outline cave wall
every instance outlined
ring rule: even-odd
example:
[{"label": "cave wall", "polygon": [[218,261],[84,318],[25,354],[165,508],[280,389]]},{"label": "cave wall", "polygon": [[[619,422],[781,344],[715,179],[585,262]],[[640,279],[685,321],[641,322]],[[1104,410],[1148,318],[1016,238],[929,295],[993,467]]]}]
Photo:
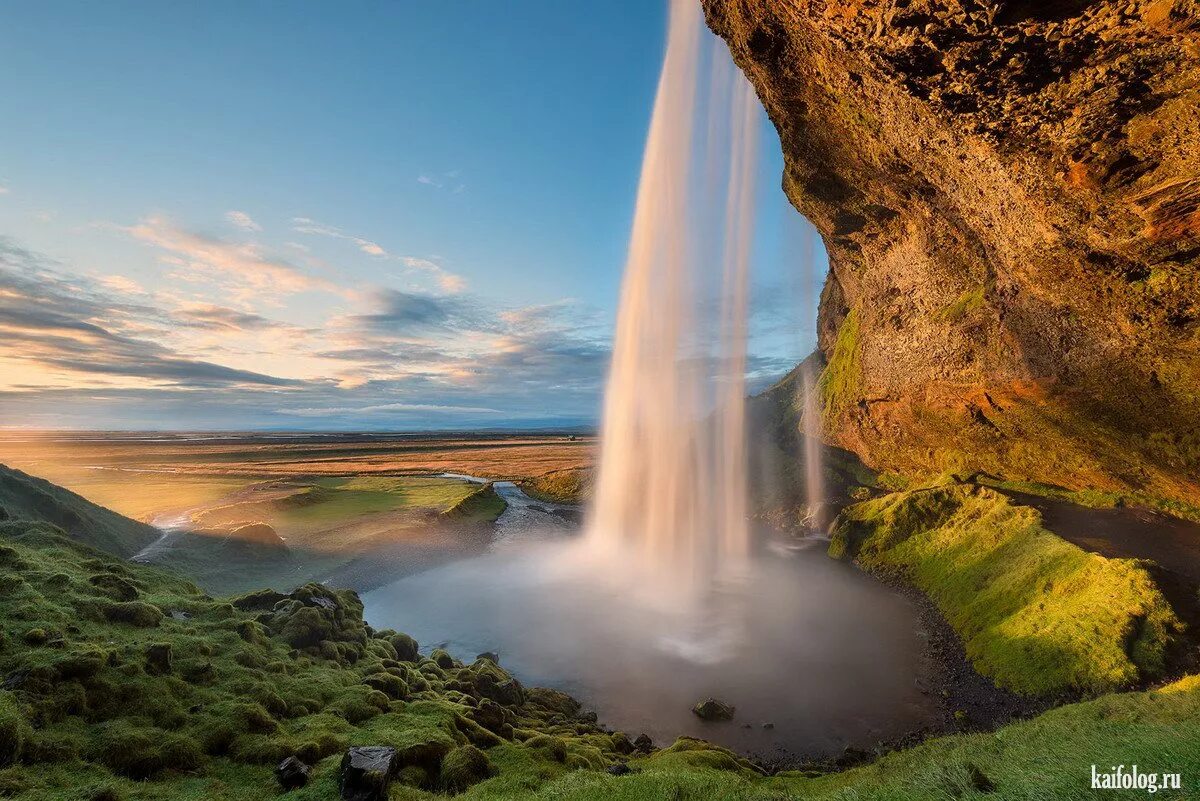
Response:
[{"label": "cave wall", "polygon": [[785,157],[784,192],[823,235],[832,263],[819,314],[819,342],[829,365],[822,381],[827,436],[877,468],[902,471],[981,470],[1000,476],[1200,505],[1200,11],[1195,0],[702,0],[710,27],[727,41],[737,63],[753,83],[780,137]]}]

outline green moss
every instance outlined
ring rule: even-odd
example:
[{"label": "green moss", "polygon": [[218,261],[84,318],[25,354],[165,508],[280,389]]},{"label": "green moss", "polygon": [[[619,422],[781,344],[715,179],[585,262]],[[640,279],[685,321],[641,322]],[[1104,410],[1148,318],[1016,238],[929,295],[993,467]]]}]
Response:
[{"label": "green moss", "polygon": [[474,745],[464,745],[450,751],[443,760],[439,779],[439,786],[443,791],[453,794],[461,793],[470,787],[487,779],[493,774],[494,770],[486,754]]},{"label": "green moss", "polygon": [[0,766],[9,765],[19,761],[32,734],[30,727],[11,693],[0,691]]},{"label": "green moss", "polygon": [[951,484],[890,495],[846,508],[836,524],[830,554],[840,558],[853,557],[868,570],[899,570],[930,596],[963,639],[969,657],[979,670],[1001,685],[1023,693],[1036,694],[1072,689],[1101,692],[1155,676],[1162,668],[1164,650],[1181,625],[1140,562],[1092,555],[1046,531],[1036,510],[1012,504],[1001,494],[971,485]]},{"label": "green moss", "polygon": [[987,288],[981,285],[971,289],[964,291],[955,301],[944,308],[936,315],[939,320],[946,322],[956,322],[983,307]]},{"label": "green moss", "polygon": [[826,423],[839,415],[853,404],[861,394],[862,370],[858,311],[852,309],[843,320],[827,364],[818,381],[817,387],[822,401]]}]

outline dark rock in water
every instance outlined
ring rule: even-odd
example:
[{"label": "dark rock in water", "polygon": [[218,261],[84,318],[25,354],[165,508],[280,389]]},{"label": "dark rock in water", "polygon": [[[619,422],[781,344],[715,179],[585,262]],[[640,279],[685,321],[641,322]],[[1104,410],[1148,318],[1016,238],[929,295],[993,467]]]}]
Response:
[{"label": "dark rock in water", "polygon": [[274,774],[279,783],[284,790],[288,791],[302,787],[308,783],[312,768],[294,756],[290,756],[281,762],[275,769]]},{"label": "dark rock in water", "polygon": [[386,801],[389,787],[396,772],[397,754],[395,748],[384,746],[351,747],[344,756],[341,765],[340,790],[343,801]]},{"label": "dark rock in water", "polygon": [[651,753],[654,749],[654,745],[652,740],[647,734],[643,733],[634,740],[633,745],[636,751],[644,753]]},{"label": "dark rock in water", "polygon": [[153,675],[163,675],[172,672],[172,646],[168,643],[156,643],[148,646],[145,653],[146,657],[146,670]]},{"label": "dark rock in water", "polygon": [[775,728],[775,724],[770,722],[767,722],[762,725],[762,729],[770,730]]},{"label": "dark rock in water", "polygon": [[752,724],[748,723],[744,723],[741,727],[743,729],[750,729],[752,728]]},{"label": "dark rock in water", "polygon": [[728,721],[733,719],[736,708],[716,699],[709,698],[693,706],[692,712],[701,719],[709,722]]},{"label": "dark rock in water", "polygon": [[840,768],[850,767],[864,762],[870,759],[872,755],[868,752],[854,747],[846,747],[840,756],[833,763]]},{"label": "dark rock in water", "polygon": [[606,768],[608,773],[615,776],[620,776],[629,774],[633,772],[631,768],[625,763],[617,763]]},{"label": "dark rock in water", "polygon": [[594,711],[589,710],[580,713],[577,717],[578,719],[587,723],[595,724],[598,720],[598,714]]},{"label": "dark rock in water", "polygon": [[495,664],[500,665],[500,659],[497,653],[488,651],[479,654],[476,656],[476,660],[485,659],[489,660]]}]

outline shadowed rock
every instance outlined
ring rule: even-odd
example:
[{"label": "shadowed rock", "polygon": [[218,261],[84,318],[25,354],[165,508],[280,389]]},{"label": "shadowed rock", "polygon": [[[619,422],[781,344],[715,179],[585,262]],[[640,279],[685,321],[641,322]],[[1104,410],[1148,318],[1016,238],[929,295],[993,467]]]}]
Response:
[{"label": "shadowed rock", "polygon": [[344,756],[341,765],[340,791],[343,801],[386,801],[389,787],[396,772],[397,751],[393,748],[385,746],[351,747]]}]

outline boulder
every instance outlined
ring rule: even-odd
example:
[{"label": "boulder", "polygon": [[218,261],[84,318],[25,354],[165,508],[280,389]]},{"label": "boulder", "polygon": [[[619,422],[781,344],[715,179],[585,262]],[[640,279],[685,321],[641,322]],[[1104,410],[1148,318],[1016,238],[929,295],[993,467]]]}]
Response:
[{"label": "boulder", "polygon": [[633,742],[634,749],[638,752],[645,753],[651,753],[654,749],[654,745],[652,739],[646,734],[642,732]]},{"label": "boulder", "polygon": [[444,758],[440,773],[440,785],[443,790],[452,794],[460,793],[493,775],[494,770],[486,754],[474,745],[465,745],[454,749]]},{"label": "boulder", "polygon": [[172,646],[168,643],[156,643],[150,645],[146,648],[145,657],[146,671],[152,675],[162,675],[172,673]]},{"label": "boulder", "polygon": [[736,711],[735,707],[713,698],[708,698],[696,704],[692,709],[693,714],[705,721],[711,722],[726,721],[732,720]]},{"label": "boulder", "polygon": [[396,773],[397,753],[394,748],[386,746],[361,746],[349,748],[342,760],[340,768],[340,797],[345,801],[386,801],[389,787]]},{"label": "boulder", "polygon": [[390,642],[397,654],[397,660],[405,662],[416,662],[419,658],[418,648],[419,648],[417,641],[407,634],[400,633],[394,635],[390,638]]},{"label": "boulder", "polygon": [[289,756],[276,767],[274,773],[277,780],[285,792],[302,787],[308,783],[312,768],[294,756]]}]

